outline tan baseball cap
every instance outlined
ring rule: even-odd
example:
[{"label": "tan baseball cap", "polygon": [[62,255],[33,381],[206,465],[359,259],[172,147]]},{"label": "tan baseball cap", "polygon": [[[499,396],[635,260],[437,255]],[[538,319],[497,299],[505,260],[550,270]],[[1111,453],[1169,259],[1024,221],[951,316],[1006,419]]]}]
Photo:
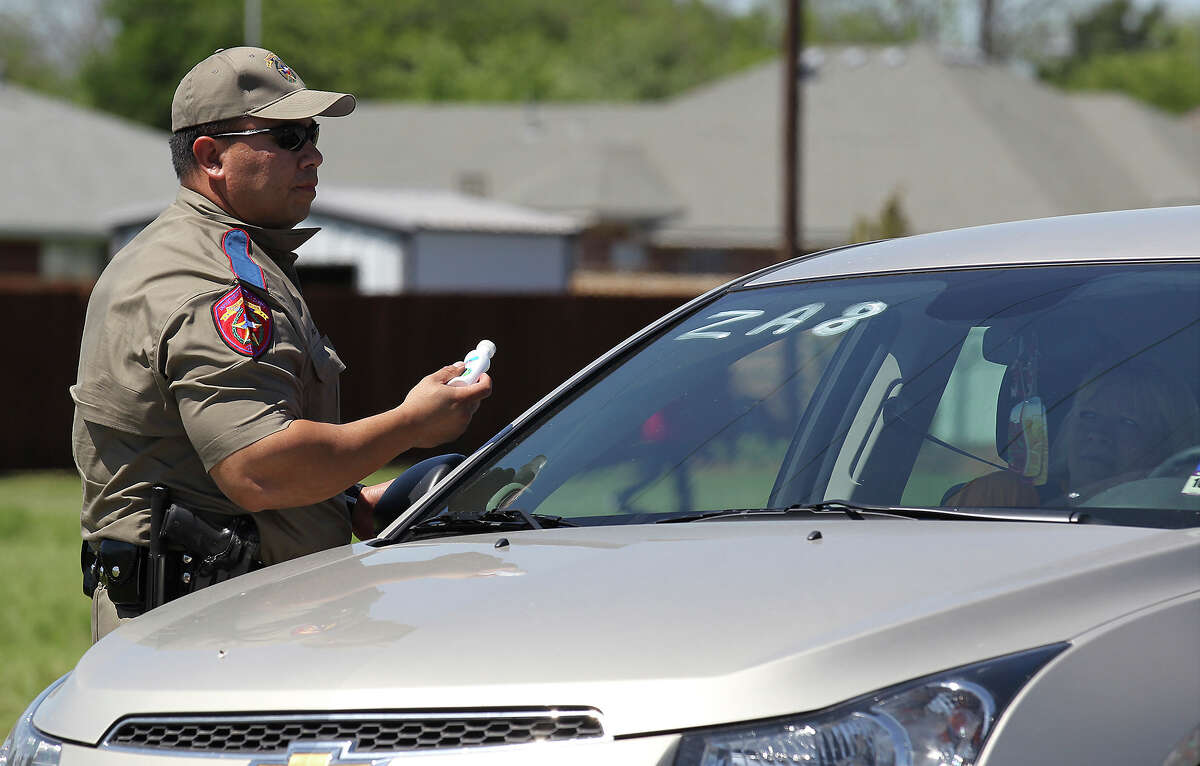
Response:
[{"label": "tan baseball cap", "polygon": [[319,116],[346,116],[354,110],[356,103],[354,95],[308,89],[297,73],[272,52],[257,47],[237,47],[219,50],[193,67],[177,86],[172,105],[172,131],[204,123],[244,116],[255,116],[274,119],[295,120]]}]

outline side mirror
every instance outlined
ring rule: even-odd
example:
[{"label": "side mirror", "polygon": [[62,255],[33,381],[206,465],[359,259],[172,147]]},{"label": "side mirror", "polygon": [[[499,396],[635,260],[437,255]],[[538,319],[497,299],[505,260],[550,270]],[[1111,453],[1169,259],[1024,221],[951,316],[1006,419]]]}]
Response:
[{"label": "side mirror", "polygon": [[433,457],[417,463],[394,479],[373,509],[375,531],[377,535],[402,513],[427,494],[436,484],[465,459],[465,455],[453,453]]}]

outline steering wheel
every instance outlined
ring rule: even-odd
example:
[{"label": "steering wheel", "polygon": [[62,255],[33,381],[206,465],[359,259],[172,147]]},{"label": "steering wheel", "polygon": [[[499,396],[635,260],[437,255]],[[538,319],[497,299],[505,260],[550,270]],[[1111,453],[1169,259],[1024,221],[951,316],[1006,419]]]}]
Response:
[{"label": "steering wheel", "polygon": [[485,511],[502,510],[507,508],[511,503],[528,485],[522,482],[514,481],[503,486],[494,493],[487,502],[484,509]]},{"label": "steering wheel", "polygon": [[1171,456],[1157,466],[1148,474],[1148,478],[1173,478],[1181,475],[1189,475],[1200,467],[1200,444],[1185,449]]}]

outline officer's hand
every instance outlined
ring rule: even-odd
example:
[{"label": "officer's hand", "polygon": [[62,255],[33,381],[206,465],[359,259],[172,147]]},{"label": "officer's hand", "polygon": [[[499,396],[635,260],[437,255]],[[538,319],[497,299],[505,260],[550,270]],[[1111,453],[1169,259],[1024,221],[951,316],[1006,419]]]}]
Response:
[{"label": "officer's hand", "polygon": [[463,433],[482,400],[491,394],[492,386],[491,377],[485,373],[474,385],[455,387],[445,385],[448,381],[462,373],[465,367],[461,362],[443,368],[421,380],[407,395],[401,407],[406,410],[413,428],[413,447],[434,447],[456,438]]},{"label": "officer's hand", "polygon": [[375,538],[381,530],[376,528],[374,516],[374,508],[383,494],[394,479],[382,483],[364,487],[360,493],[359,498],[354,507],[351,520],[355,536],[360,540],[367,540]]}]

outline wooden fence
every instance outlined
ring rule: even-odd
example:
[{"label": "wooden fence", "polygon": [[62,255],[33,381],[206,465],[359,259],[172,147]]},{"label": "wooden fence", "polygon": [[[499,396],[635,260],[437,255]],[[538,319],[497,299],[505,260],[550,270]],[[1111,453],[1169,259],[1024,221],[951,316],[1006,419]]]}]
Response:
[{"label": "wooden fence", "polygon": [[[686,300],[679,297],[468,296],[457,295],[361,296],[341,291],[311,291],[307,298],[319,327],[331,338],[348,368],[341,378],[343,419],[355,419],[396,406],[420,377],[460,358],[482,338],[492,339],[499,347],[491,369],[496,386],[461,439],[436,450],[410,453],[412,460],[447,451],[471,452],[555,386],[615,344]],[[74,382],[88,290],[70,286],[25,286],[10,289],[0,285],[0,319],[14,343],[7,373],[0,377],[0,390],[6,415],[0,446],[0,470],[71,467],[70,430],[73,408],[67,388]]]}]

